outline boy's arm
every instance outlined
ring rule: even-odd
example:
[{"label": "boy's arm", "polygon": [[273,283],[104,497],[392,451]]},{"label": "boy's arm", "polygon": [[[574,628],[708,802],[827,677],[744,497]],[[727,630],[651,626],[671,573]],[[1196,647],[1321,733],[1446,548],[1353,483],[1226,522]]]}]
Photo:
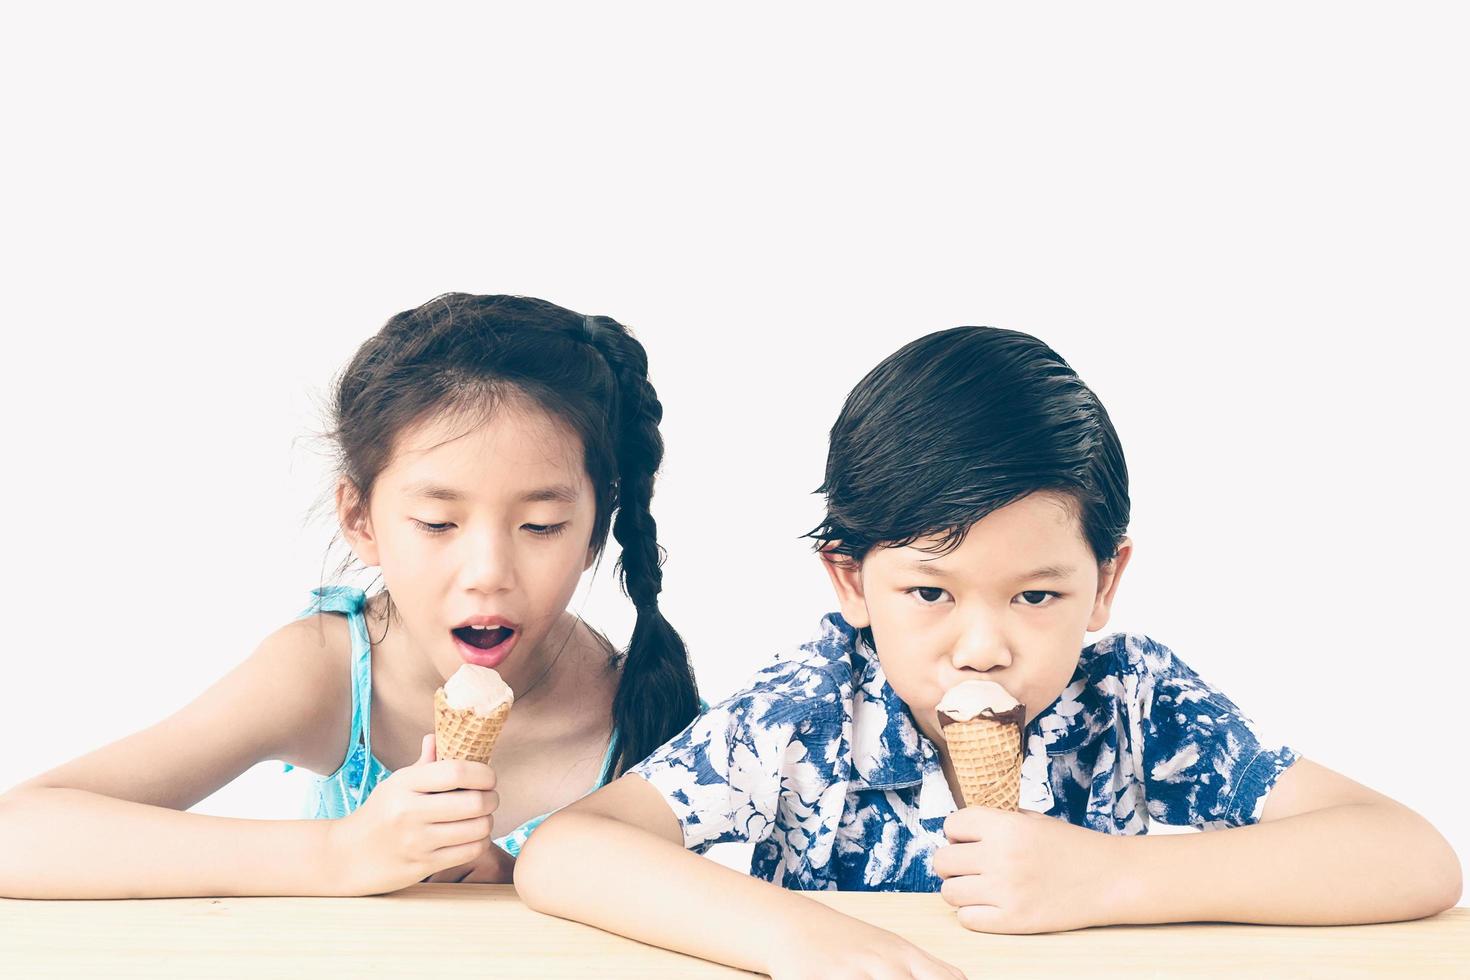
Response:
[{"label": "boy's arm", "polygon": [[1450,845],[1427,821],[1406,807],[1325,767],[1301,758],[1278,778],[1257,825],[1187,835],[1147,836],[1114,839],[1118,886],[1113,921],[1121,923],[1220,921],[1304,925],[1348,924],[1406,920],[1434,914],[1453,906],[1462,895],[1461,866]]},{"label": "boy's arm", "polygon": [[332,889],[322,847],[333,822],[230,819],[182,812],[261,759],[300,758],[300,748],[319,734],[327,739],[321,707],[334,691],[345,692],[346,658],[329,656],[320,625],[304,619],[273,633],[249,659],[175,715],[151,727],[41,775],[0,795],[0,837],[5,843],[0,869],[0,895],[21,898],[119,898],[208,895],[322,894]]},{"label": "boy's arm", "polygon": [[859,956],[872,963],[910,963],[915,976],[954,977],[958,972],[931,959],[895,936],[766,881],[743,875],[685,849],[678,821],[658,791],[638,775],[630,774],[550,817],[529,839],[515,866],[515,888],[532,909],[583,922],[651,944],[752,971],[779,974],[792,967],[832,967],[836,957]]}]

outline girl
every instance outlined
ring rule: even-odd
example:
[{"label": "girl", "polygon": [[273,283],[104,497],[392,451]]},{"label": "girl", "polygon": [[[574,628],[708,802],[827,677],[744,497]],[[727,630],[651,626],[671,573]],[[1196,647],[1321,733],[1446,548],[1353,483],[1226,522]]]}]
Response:
[{"label": "girl", "polygon": [[[384,589],[371,597],[343,586],[317,590],[305,615],[269,636],[248,660],[172,718],[20,785],[0,798],[0,832],[8,858],[0,867],[0,895],[43,898],[380,893],[423,880],[508,881],[515,853],[543,816],[628,768],[689,721],[697,709],[696,687],[682,640],[659,612],[660,558],[649,502],[662,455],[661,414],[642,346],[620,324],[523,297],[450,294],[394,317],[358,351],[336,385],[333,424],[342,467],[335,497],[341,530],[361,563],[380,569]],[[433,759],[433,692],[465,661],[496,668],[517,695],[496,751],[495,766]],[[260,760],[277,759],[317,772],[311,821],[238,821],[182,812]],[[623,549],[618,571],[638,613],[630,645],[623,656],[566,608],[582,574],[598,559],[610,528]]]},{"label": "girl", "polygon": [[[1112,635],[1084,647],[1084,633],[1104,628],[1131,554],[1127,468],[1107,412],[1067,364],[1036,338],[1002,329],[961,328],[923,337],[884,361],[852,391],[832,432],[825,483],[827,518],[813,533],[840,604],[813,641],[778,661],[619,780],[552,818],[518,864],[515,884],[531,907],[772,976],[957,976],[900,938],[779,888],[939,891],[969,929],[1025,934],[1103,924],[1211,920],[1269,923],[1358,923],[1427,916],[1453,905],[1461,892],[1458,861],[1443,837],[1408,808],[1262,738],[1242,712],[1166,647],[1146,636]],[[1026,707],[1020,812],[964,807],[936,709],[947,689],[976,678],[997,682]],[[728,840],[755,844],[749,879],[688,853]],[[1142,836],[1151,821],[1219,831],[1187,836]]]}]

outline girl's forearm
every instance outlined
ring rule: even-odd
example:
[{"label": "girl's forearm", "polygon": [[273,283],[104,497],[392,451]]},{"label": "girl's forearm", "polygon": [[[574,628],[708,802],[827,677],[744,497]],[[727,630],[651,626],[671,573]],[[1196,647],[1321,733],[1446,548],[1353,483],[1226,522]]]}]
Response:
[{"label": "girl's forearm", "polygon": [[45,899],[94,899],[162,897],[332,894],[333,876],[326,844],[332,822],[233,819],[202,815],[120,800],[76,789],[40,787],[0,795],[0,897]]},{"label": "girl's forearm", "polygon": [[1461,895],[1460,865],[1451,847],[1425,819],[1402,806],[1369,803],[1336,806],[1267,823],[1190,835],[1150,836],[1118,839],[1118,888],[1110,919],[1121,924],[1208,921],[1298,925],[1337,925],[1407,920],[1434,914],[1454,905]]},{"label": "girl's forearm", "polygon": [[516,864],[515,885],[525,904],[538,911],[582,922],[650,944],[748,970],[768,973],[769,954],[781,944],[797,943],[802,932],[849,918],[801,895],[732,870],[641,829],[606,816],[569,810],[550,818],[531,837]]}]

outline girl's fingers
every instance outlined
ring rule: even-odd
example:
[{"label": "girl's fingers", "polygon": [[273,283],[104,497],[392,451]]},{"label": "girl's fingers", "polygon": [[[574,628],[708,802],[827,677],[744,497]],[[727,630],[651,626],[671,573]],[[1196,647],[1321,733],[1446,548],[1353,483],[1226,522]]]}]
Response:
[{"label": "girl's fingers", "polygon": [[435,736],[431,733],[425,735],[421,743],[421,749],[420,754],[414,765],[420,765],[435,761],[436,755]]},{"label": "girl's fingers", "polygon": [[466,790],[453,790],[431,794],[425,794],[419,802],[430,823],[444,823],[488,816],[494,813],[498,806],[498,794],[494,791]]},{"label": "girl's fingers", "polygon": [[458,865],[438,871],[423,880],[429,883],[458,883],[469,873],[469,869],[462,865]]},{"label": "girl's fingers", "polygon": [[408,787],[419,792],[442,792],[459,789],[488,790],[494,789],[496,780],[490,765],[462,760],[439,760],[403,770],[408,780]]},{"label": "girl's fingers", "polygon": [[489,838],[492,830],[492,820],[488,817],[476,817],[470,819],[434,824],[427,828],[427,838],[431,846],[436,850],[458,845],[483,841]]},{"label": "girl's fingers", "polygon": [[486,846],[496,846],[482,841],[472,843],[454,845],[433,851],[429,858],[431,866],[440,871],[477,861],[485,852]]}]

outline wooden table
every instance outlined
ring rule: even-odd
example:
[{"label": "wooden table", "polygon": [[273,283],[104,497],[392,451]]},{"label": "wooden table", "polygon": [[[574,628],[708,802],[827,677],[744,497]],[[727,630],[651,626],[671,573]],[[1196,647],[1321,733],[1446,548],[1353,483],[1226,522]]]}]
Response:
[{"label": "wooden table", "polygon": [[[530,911],[517,899],[511,886],[431,884],[375,898],[238,898],[105,901],[0,901],[0,977],[340,977],[708,977],[750,975]],[[1470,977],[1470,909],[1460,908],[1417,922],[1353,927],[1277,927],[1222,925],[1120,926],[1041,936],[992,936],[964,931],[943,901],[933,894],[812,893],[814,897],[840,910],[891,929],[978,978],[990,976],[1063,978],[1238,977]]]}]

